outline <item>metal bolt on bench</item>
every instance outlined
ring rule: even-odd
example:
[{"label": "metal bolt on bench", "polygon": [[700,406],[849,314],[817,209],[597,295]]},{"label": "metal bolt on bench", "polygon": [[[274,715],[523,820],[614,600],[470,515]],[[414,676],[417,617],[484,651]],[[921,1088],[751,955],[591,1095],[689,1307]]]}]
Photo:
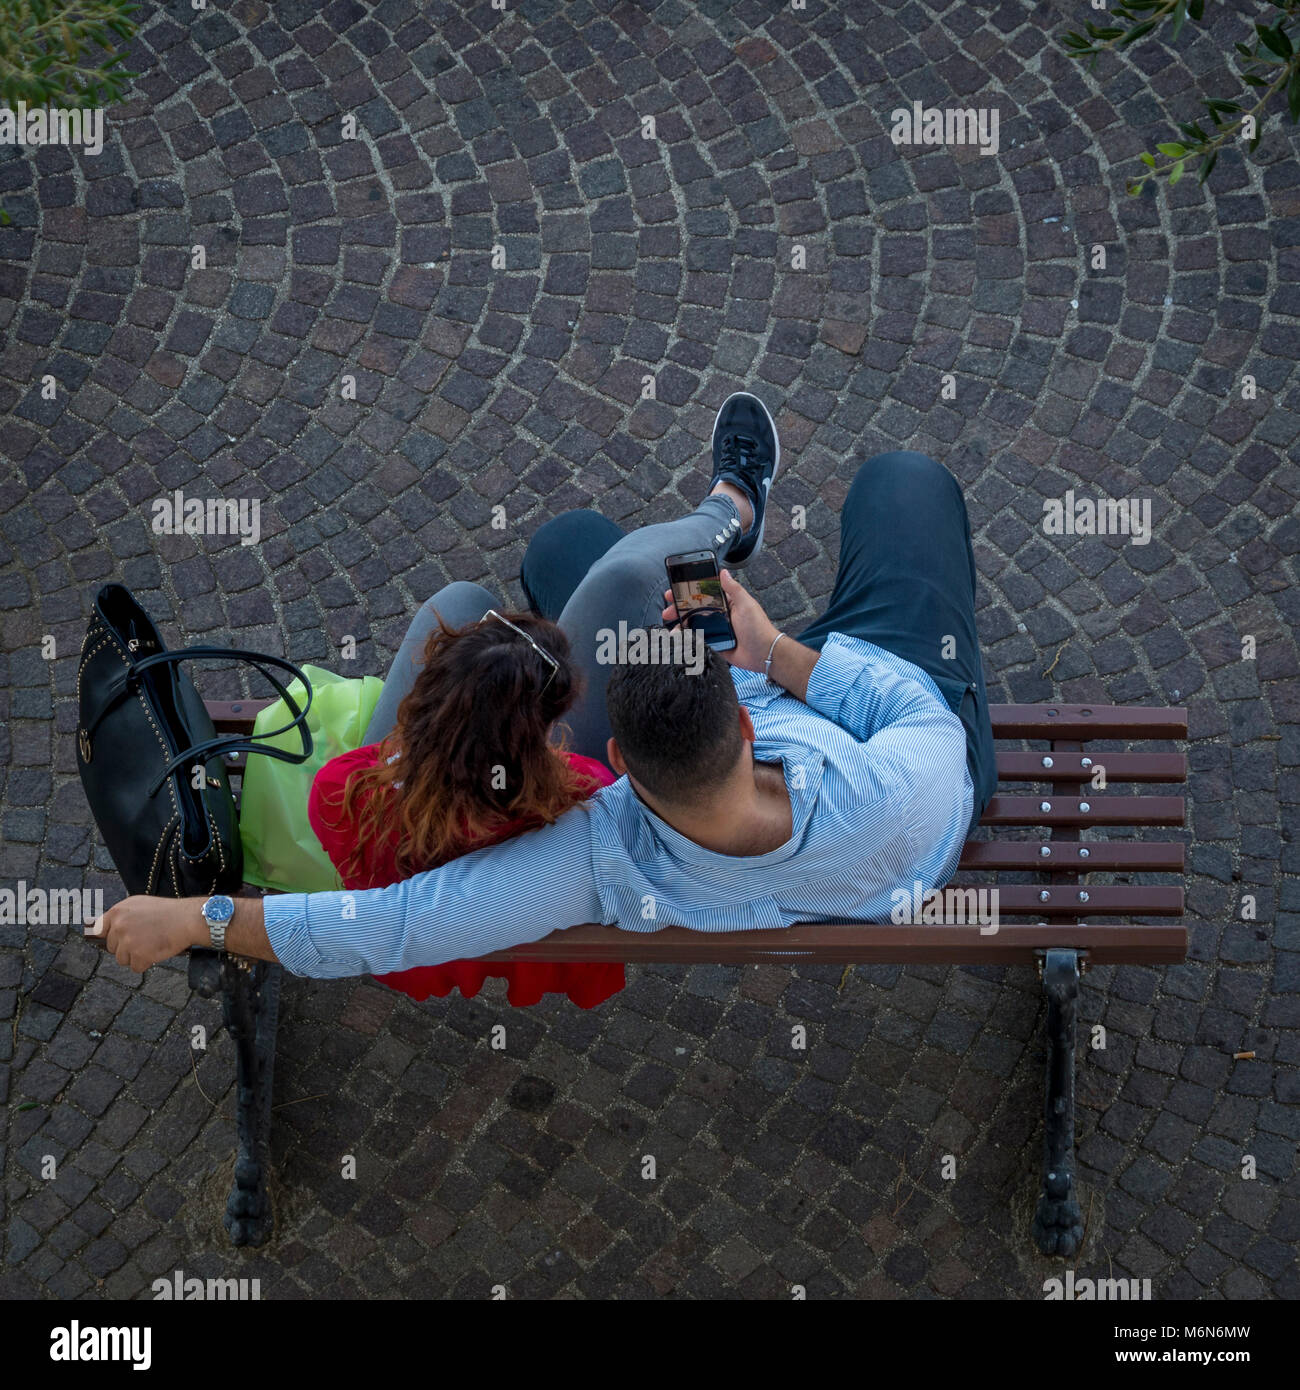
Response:
[{"label": "metal bolt on bench", "polygon": [[[998,752],[999,784],[1050,782],[1045,795],[994,795],[979,823],[988,827],[1038,827],[1050,835],[1046,843],[997,838],[965,843],[958,868],[965,871],[1039,875],[1039,884],[998,884],[999,916],[1029,917],[1029,921],[1001,922],[995,934],[983,935],[978,923],[903,924],[817,923],[776,930],[699,933],[676,927],[643,934],[595,924],[571,928],[488,957],[500,961],[667,963],[1004,964],[1035,964],[1047,1001],[1047,1056],[1042,1189],[1033,1223],[1035,1243],[1045,1255],[1072,1256],[1084,1238],[1074,1170],[1076,1014],[1080,973],[1092,964],[1172,964],[1186,958],[1186,930],[1181,920],[1185,903],[1182,883],[1080,885],[1081,874],[1182,874],[1185,845],[1175,842],[1079,840],[1082,828],[1182,826],[1185,802],[1181,796],[1096,795],[1112,783],[1184,783],[1187,758],[1179,753],[1125,752],[1082,756],[1085,742],[1186,739],[1187,710],[1051,704],[990,706],[993,733],[1000,740],[1048,741],[1051,752]],[[222,994],[223,1020],[236,1044],[238,1157],[224,1224],[236,1245],[261,1245],[270,1235],[273,1218],[266,1189],[275,1039],[282,966],[217,960],[215,952],[192,950],[189,983],[203,995]],[[268,701],[206,702],[217,731],[251,733],[255,715]],[[1084,922],[1079,915],[1085,905],[1089,916],[1128,921]],[[232,781],[243,776],[238,761],[227,762]],[[1087,783],[1089,800],[1077,796]]]}]

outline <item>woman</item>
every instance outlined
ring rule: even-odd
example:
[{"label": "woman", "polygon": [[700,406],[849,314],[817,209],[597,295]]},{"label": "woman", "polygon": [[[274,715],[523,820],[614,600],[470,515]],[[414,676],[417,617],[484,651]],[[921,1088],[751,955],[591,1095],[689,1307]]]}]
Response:
[{"label": "woman", "polygon": [[[579,697],[579,678],[565,636],[555,624],[531,614],[501,615],[491,608],[482,619],[454,628],[438,616],[422,653],[423,664],[396,710],[396,725],[385,737],[332,759],[316,774],[308,804],[310,823],[348,889],[381,888],[475,850],[547,824],[615,778],[600,762],[558,749],[551,741],[552,729]],[[466,960],[379,976],[380,981],[419,1000],[448,994],[454,986],[472,998],[489,976],[509,980],[508,999],[514,1007],[537,1003],[546,992],[560,992],[589,1009],[623,988],[623,964],[496,963]]]}]

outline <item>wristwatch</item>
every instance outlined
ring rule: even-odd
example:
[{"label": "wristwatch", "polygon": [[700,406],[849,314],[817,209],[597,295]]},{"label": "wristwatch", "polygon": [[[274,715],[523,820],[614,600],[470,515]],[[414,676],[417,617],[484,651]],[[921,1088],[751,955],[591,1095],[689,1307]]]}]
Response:
[{"label": "wristwatch", "polygon": [[224,951],[226,947],[226,929],[233,916],[234,910],[234,903],[232,898],[226,895],[212,895],[202,905],[202,915],[209,928],[211,948],[218,951]]}]

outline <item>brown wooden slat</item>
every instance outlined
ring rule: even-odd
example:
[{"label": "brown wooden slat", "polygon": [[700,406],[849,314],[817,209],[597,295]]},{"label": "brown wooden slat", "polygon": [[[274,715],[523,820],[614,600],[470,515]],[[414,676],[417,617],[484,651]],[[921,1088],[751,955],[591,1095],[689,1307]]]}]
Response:
[{"label": "brown wooden slat", "polygon": [[[999,841],[978,842],[968,841],[963,848],[959,869],[974,872],[985,872],[1002,870],[1045,873],[1142,872],[1181,872],[1185,866],[1185,847],[1182,843],[1152,842],[1110,843],[1098,840],[1077,844],[1062,842],[1011,843]],[[243,778],[243,761],[232,765],[227,761],[228,776],[236,780]],[[1042,856],[1041,849],[1044,845],[1051,850],[1050,856]]]},{"label": "brown wooden slat", "polygon": [[[1097,916],[1178,916],[1184,911],[1184,892],[1181,886],[1045,884],[1041,885],[997,885],[999,916],[1006,913],[1080,917]],[[1080,893],[1087,893],[1087,902],[1080,901]],[[1042,899],[1042,893],[1050,894],[1047,900]]]},{"label": "brown wooden slat", "polygon": [[[1181,754],[1115,753],[1108,754],[1049,751],[1045,753],[997,752],[999,782],[1081,782],[1090,781],[1099,766],[1104,767],[1107,782],[1143,783],[1170,783],[1186,781],[1186,757]],[[1051,758],[1051,768],[1043,766],[1043,758]],[[1084,767],[1081,760],[1090,757],[1091,765]]]},{"label": "brown wooden slat", "polygon": [[232,733],[251,734],[257,713],[275,701],[269,698],[233,701],[205,701],[205,708],[212,719],[218,733]]},{"label": "brown wooden slat", "polygon": [[[996,738],[1185,738],[1187,731],[1187,711],[1182,708],[1165,709],[1119,706],[1017,705],[991,705],[990,715]],[[272,700],[263,698],[234,701],[205,701],[206,706],[215,723],[224,730],[235,732],[251,731],[253,717]],[[1085,709],[1091,712],[1085,716],[1080,712]]]},{"label": "brown wooden slat", "polygon": [[1183,961],[1186,951],[1186,930],[1182,923],[1102,925],[1035,923],[1002,924],[994,935],[982,935],[976,925],[805,924],[778,931],[699,932],[669,927],[653,933],[631,932],[599,925],[585,925],[551,933],[547,938],[484,957],[496,961],[621,961],[631,963],[754,963],[787,964],[801,959],[825,963],[952,964],[1032,963],[1036,952],[1055,947],[1084,950],[1094,964],[1162,963]]},{"label": "brown wooden slat", "polygon": [[254,718],[250,717],[246,719],[234,719],[214,720],[214,729],[219,734],[236,734],[244,736],[251,736],[254,731]]},{"label": "brown wooden slat", "polygon": [[[1076,843],[1063,841],[1016,843],[995,840],[983,842],[968,841],[963,849],[959,868],[967,870],[1015,870],[1049,872],[1143,871],[1182,871],[1185,860],[1185,846],[1180,843],[1131,842],[1117,843],[1094,841]],[[1045,856],[1040,852],[1045,846],[1051,853]]]},{"label": "brown wooden slat", "polygon": [[[1176,797],[1111,797],[1100,795],[1063,797],[1050,792],[1039,796],[995,796],[989,803],[980,821],[981,825],[1075,826],[1079,827],[1116,825],[1129,826],[1152,826],[1183,825],[1185,816],[1184,799]],[[1040,809],[1045,802],[1051,807],[1047,812]],[[1079,809],[1084,803],[1090,808],[1086,813]]]},{"label": "brown wooden slat", "polygon": [[1048,704],[1044,705],[990,705],[990,716],[995,737],[1038,739],[1126,739],[1185,738],[1187,734],[1187,712],[1185,708],[1156,708],[1121,706]]},{"label": "brown wooden slat", "polygon": [[[1108,763],[1108,780],[1132,782],[1178,782],[1186,779],[1183,775],[1155,775],[1145,776],[1130,774],[1123,776],[1112,774]],[[1014,769],[1003,768],[1003,760],[1010,757],[1039,758],[1036,754],[1016,755],[998,754],[999,779],[1007,782],[1039,780],[1026,776],[1013,776]],[[249,718],[246,722],[231,720],[213,724],[217,733],[235,733],[252,735],[252,722]],[[228,756],[223,759],[229,774],[240,777],[247,760],[244,755]],[[1061,822],[1051,820],[1040,813],[1025,823],[1033,825],[1048,825]],[[1124,819],[1123,824],[1181,824],[1182,820],[1140,822]],[[1080,771],[1079,775],[1070,778],[1068,774],[1063,780],[1083,781],[1091,774]],[[1163,864],[1135,865],[1131,867],[1166,868]],[[1018,822],[990,822],[987,811],[981,823],[1022,823]],[[1117,822],[1094,820],[1094,824],[1112,824]],[[1157,755],[1149,755],[1146,761],[1152,761]],[[1167,755],[1171,758],[1181,759],[1181,755]],[[1167,867],[1181,867],[1181,862],[1177,865],[1171,865]],[[1093,864],[1093,868],[1100,868],[1100,864]],[[992,863],[984,867],[995,867]]]}]

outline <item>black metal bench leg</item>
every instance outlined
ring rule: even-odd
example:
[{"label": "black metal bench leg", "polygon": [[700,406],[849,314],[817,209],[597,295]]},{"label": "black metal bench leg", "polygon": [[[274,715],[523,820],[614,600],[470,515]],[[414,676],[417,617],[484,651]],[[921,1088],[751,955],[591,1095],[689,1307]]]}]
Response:
[{"label": "black metal bench leg", "polygon": [[260,1246],[269,1239],[274,1223],[267,1186],[275,1043],[283,968],[278,963],[250,962],[247,969],[228,956],[218,961],[213,951],[192,951],[189,983],[199,992],[209,996],[221,990],[223,1020],[236,1048],[237,1114],[237,1151],[234,1180],[223,1221],[234,1245]]},{"label": "black metal bench leg", "polygon": [[1045,1112],[1043,1187],[1032,1226],[1037,1248],[1045,1255],[1071,1256],[1079,1250],[1083,1235],[1082,1213],[1077,1200],[1074,1161],[1075,1133],[1075,1062],[1077,1005],[1080,975],[1078,951],[1049,948],[1043,966],[1043,984],[1048,1006],[1047,1026],[1048,1034],[1047,1081]]},{"label": "black metal bench leg", "polygon": [[245,970],[228,958],[225,962],[223,988],[223,1018],[236,1046],[237,1070],[237,1126],[238,1148],[235,1167],[235,1183],[228,1200],[223,1222],[235,1245],[261,1246],[271,1235],[273,1220],[267,1185],[274,1057],[282,967],[278,964],[259,962]]}]

